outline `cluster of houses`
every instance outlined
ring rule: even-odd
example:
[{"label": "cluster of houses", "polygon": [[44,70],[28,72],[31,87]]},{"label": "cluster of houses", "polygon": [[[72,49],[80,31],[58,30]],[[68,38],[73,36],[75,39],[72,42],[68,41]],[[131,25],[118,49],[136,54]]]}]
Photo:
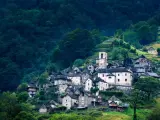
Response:
[{"label": "cluster of houses", "polygon": [[[106,91],[111,89],[114,88],[124,91],[128,91],[132,89],[132,84],[135,78],[139,78],[148,76],[152,77],[159,78],[159,75],[158,75],[152,71],[152,66],[150,61],[144,56],[140,56],[140,57],[136,59],[132,59],[128,58],[126,59],[121,63],[112,64],[108,63],[107,54],[106,52],[99,52],[99,55],[96,61],[96,65],[89,65],[85,68],[77,68],[79,67],[68,68],[64,70],[59,73],[52,73],[49,77],[48,79],[49,83],[45,85],[44,84],[44,89],[46,89],[50,87],[54,87],[56,88],[56,92],[58,95],[58,100],[55,102],[53,102],[57,104],[51,104],[51,107],[55,106],[60,105],[66,107],[66,109],[70,109],[74,108],[79,109],[84,109],[98,105],[103,105],[107,102],[102,100],[102,96],[98,93],[101,91]],[[113,96],[109,99],[108,100],[107,105],[112,108],[114,107],[119,108],[124,108],[128,106],[128,104],[126,103],[122,103],[119,99],[114,96]],[[28,86],[28,92],[30,97],[32,97],[36,94],[37,88],[32,86]],[[47,112],[47,106],[46,108],[44,104],[40,109],[39,111],[42,113]],[[94,89],[98,90],[94,93],[93,91]]]}]

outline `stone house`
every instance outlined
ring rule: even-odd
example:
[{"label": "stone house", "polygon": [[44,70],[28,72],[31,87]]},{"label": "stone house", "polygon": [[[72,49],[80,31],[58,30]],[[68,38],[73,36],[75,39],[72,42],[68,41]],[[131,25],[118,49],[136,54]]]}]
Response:
[{"label": "stone house", "polygon": [[75,107],[73,106],[78,105],[78,97],[74,95],[70,95],[68,94],[62,98],[62,106],[64,106],[68,109],[71,109],[71,107]]},{"label": "stone house", "polygon": [[39,113],[43,114],[46,113],[47,113],[47,107],[44,105],[42,105],[39,109]]},{"label": "stone house", "polygon": [[27,88],[28,93],[29,97],[34,97],[35,96],[38,89],[34,84],[29,84]]},{"label": "stone house", "polygon": [[114,103],[118,105],[119,105],[123,102],[121,100],[114,96],[112,96],[108,101],[108,103],[109,105]]},{"label": "stone house", "polygon": [[96,83],[99,90],[102,91],[103,91],[109,88],[109,84],[100,78],[99,81],[95,81],[98,83]]},{"label": "stone house", "polygon": [[53,81],[55,86],[56,85],[65,85],[68,84],[66,85],[71,84],[71,80],[67,78],[67,77],[63,75],[61,75],[57,76]]},{"label": "stone house", "polygon": [[143,67],[147,68],[145,67],[150,67],[151,65],[150,61],[143,55],[141,56],[134,61],[134,67],[136,68]]},{"label": "stone house", "polygon": [[81,85],[81,75],[79,74],[68,74],[67,78],[71,80],[73,85]]},{"label": "stone house", "polygon": [[147,49],[149,54],[156,55],[158,55],[158,53],[156,49],[152,47],[150,47]]},{"label": "stone house", "polygon": [[71,109],[72,105],[72,98],[68,95],[67,95],[63,97],[62,100],[62,106],[64,106],[68,109]]},{"label": "stone house", "polygon": [[93,97],[88,95],[89,94],[83,93],[81,93],[78,98],[78,107],[81,108],[85,108],[91,105],[93,100]]},{"label": "stone house", "polygon": [[131,86],[132,84],[133,76],[132,78],[133,74],[132,71],[128,69],[121,67],[120,68],[116,68],[106,69],[100,70],[98,73],[98,77],[99,77],[106,82],[111,85],[113,85],[120,86],[118,85],[125,86]]}]

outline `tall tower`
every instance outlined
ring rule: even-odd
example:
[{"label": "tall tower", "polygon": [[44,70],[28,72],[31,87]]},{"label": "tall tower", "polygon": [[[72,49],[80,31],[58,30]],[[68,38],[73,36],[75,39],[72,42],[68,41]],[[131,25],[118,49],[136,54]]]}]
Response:
[{"label": "tall tower", "polygon": [[108,65],[107,60],[107,53],[105,52],[99,52],[99,57],[97,61],[98,67],[100,69],[105,69],[107,66]]}]

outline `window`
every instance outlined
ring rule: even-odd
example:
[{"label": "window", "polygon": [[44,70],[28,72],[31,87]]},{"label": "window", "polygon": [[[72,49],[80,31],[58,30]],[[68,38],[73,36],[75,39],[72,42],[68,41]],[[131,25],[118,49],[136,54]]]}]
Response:
[{"label": "window", "polygon": [[108,78],[111,79],[111,77]]},{"label": "window", "polygon": [[120,82],[120,79],[118,79],[118,82]]},{"label": "window", "polygon": [[127,79],[124,80],[127,82]]},{"label": "window", "polygon": [[127,76],[127,73],[125,73],[125,76]]},{"label": "window", "polygon": [[103,76],[104,78],[104,73]]},{"label": "window", "polygon": [[101,55],[101,60],[103,57],[103,52]]},{"label": "window", "polygon": [[120,74],[117,75],[120,76]]},{"label": "window", "polygon": [[67,100],[66,101],[67,103]]}]

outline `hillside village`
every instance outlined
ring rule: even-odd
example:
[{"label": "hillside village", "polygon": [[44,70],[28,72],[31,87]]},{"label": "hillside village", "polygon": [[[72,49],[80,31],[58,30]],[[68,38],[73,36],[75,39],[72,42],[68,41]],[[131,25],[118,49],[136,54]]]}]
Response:
[{"label": "hillside village", "polygon": [[128,94],[132,88],[133,83],[139,78],[149,77],[160,78],[158,74],[153,72],[154,66],[151,61],[147,59],[144,55],[142,55],[135,59],[128,58],[118,63],[115,62],[112,64],[108,62],[108,54],[105,52],[100,52],[95,60],[96,64],[90,64],[83,68],[74,66],[70,68],[65,69],[58,73],[52,72],[47,79],[47,83],[41,87],[36,83],[30,83],[28,86],[28,93],[31,99],[36,95],[37,91],[43,90],[47,93],[44,94],[49,94],[50,89],[54,89],[55,95],[54,100],[48,98],[47,102],[40,105],[37,110],[41,113],[54,112],[60,106],[64,109],[70,110],[71,109],[81,110],[98,106],[105,106],[115,110],[122,111],[130,106],[128,102],[122,102],[119,98],[114,95],[109,98],[104,98],[102,93],[108,91],[119,91],[123,93]]}]

